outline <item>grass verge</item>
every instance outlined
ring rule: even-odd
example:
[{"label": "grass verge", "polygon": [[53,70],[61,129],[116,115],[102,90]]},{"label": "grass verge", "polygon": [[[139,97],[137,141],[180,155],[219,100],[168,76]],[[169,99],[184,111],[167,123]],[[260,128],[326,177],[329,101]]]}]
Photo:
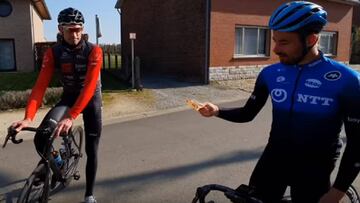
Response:
[{"label": "grass verge", "polygon": [[[29,73],[1,73],[0,78],[0,111],[3,111],[11,109],[23,108],[26,106],[28,98],[35,83],[39,72],[31,72]],[[142,93],[133,92],[129,91],[129,86],[115,77],[110,73],[105,71],[101,73],[102,88],[104,93],[103,96],[104,102],[108,104],[113,101],[112,96],[111,95],[115,93],[127,94],[131,94],[136,95]],[[43,106],[51,106],[58,102],[62,93],[62,89],[59,80],[55,75],[45,94],[43,101]]]}]

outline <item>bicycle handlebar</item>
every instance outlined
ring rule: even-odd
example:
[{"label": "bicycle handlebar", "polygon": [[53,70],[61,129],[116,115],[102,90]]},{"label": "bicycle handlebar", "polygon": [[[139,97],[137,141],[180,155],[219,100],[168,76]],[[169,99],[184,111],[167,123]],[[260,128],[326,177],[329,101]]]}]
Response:
[{"label": "bicycle handlebar", "polygon": [[[6,137],[2,146],[2,148],[5,148],[9,139],[11,139],[12,143],[17,144],[19,144],[23,142],[23,139],[16,139],[16,135],[19,133],[12,127],[9,127],[8,129],[8,133]],[[35,132],[39,129],[32,127],[25,127],[20,131],[30,131]]]},{"label": "bicycle handlebar", "polygon": [[205,185],[201,187],[198,187],[196,191],[196,195],[193,200],[192,203],[197,203],[198,201],[201,203],[205,203],[205,198],[210,192],[214,190],[223,192],[225,196],[229,199],[234,203],[244,203],[242,202],[251,203],[262,203],[262,201],[255,198],[251,196],[251,192],[249,187],[245,185],[241,185],[238,189],[235,190],[228,187],[216,184],[208,184],[210,185]]}]

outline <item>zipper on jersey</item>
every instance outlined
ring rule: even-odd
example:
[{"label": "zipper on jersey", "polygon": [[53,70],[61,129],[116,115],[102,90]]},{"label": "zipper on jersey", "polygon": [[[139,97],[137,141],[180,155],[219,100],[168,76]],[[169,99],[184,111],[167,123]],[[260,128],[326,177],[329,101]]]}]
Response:
[{"label": "zipper on jersey", "polygon": [[294,105],[295,101],[296,94],[295,96],[295,94],[297,90],[299,81],[300,78],[303,70],[303,69],[304,68],[299,65],[297,65],[298,72],[296,78],[293,90],[291,96],[290,113],[289,117],[292,118]]}]

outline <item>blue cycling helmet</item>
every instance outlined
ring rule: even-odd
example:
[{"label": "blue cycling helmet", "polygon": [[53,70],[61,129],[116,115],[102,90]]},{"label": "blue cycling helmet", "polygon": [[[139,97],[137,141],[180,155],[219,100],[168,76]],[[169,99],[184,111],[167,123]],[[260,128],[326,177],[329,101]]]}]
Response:
[{"label": "blue cycling helmet", "polygon": [[309,32],[316,32],[316,33],[320,32],[327,22],[327,12],[319,5],[310,2],[302,1],[295,1],[293,2],[285,3],[275,10],[271,17],[269,21],[269,27],[274,30],[282,32],[296,32],[301,31],[305,29]]}]

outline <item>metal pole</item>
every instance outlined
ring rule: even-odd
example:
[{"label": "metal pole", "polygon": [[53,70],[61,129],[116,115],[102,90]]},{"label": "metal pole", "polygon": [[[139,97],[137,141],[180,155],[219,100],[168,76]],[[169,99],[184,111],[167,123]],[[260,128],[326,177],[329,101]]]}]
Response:
[{"label": "metal pole", "polygon": [[96,31],[96,45],[98,45],[98,26],[97,15],[95,15],[95,19]]},{"label": "metal pole", "polygon": [[132,39],[131,42],[131,59],[132,63],[131,61],[132,69],[132,87],[134,90],[135,86],[135,76],[133,75],[135,75],[134,71],[135,73],[134,68],[134,39]]}]

